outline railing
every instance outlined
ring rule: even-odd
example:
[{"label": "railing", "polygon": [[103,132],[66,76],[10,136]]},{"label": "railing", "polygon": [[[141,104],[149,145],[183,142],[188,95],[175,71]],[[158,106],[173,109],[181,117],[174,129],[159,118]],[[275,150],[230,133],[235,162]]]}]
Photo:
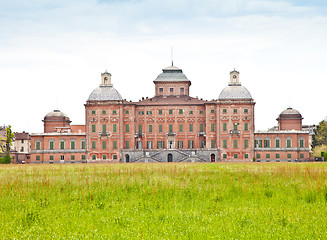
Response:
[{"label": "railing", "polygon": [[141,132],[136,132],[135,135],[135,137],[142,137],[143,135],[143,133]]},{"label": "railing", "polygon": [[232,135],[240,135],[241,133],[241,131],[239,130],[231,130],[228,132]]}]

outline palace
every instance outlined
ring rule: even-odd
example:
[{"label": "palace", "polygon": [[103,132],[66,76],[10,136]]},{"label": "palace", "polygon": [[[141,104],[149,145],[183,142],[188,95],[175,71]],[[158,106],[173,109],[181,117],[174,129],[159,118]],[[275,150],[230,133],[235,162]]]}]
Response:
[{"label": "palace", "polygon": [[31,134],[31,162],[158,162],[206,162],[229,161],[292,161],[309,159],[309,132],[302,129],[302,115],[296,110],[289,108],[282,112],[277,118],[278,128],[267,131],[255,131],[254,113],[255,103],[249,91],[241,84],[239,72],[235,70],[231,71],[228,85],[221,92],[218,99],[209,101],[189,96],[191,82],[181,70],[173,65],[163,69],[154,81],[155,95],[151,98],[143,98],[139,102],[126,101],[113,86],[110,73],[106,72],[102,73],[100,86],[93,90],[85,104],[85,125],[71,126],[69,118],[58,110],[49,113],[44,120],[44,133]]}]

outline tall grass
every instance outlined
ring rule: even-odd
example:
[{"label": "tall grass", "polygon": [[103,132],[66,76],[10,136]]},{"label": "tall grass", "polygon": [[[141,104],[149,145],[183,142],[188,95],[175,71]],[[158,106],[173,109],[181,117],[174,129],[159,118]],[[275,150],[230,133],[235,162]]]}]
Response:
[{"label": "tall grass", "polygon": [[327,233],[327,165],[323,163],[318,164],[308,163],[274,163],[176,164],[149,164],[49,165],[20,165],[0,166],[0,218],[1,224],[0,239],[170,239],[326,239]]}]

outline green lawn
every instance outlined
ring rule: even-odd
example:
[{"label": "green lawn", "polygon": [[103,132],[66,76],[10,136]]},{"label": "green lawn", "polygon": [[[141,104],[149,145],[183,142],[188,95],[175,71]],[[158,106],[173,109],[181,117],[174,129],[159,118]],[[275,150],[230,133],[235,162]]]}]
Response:
[{"label": "green lawn", "polygon": [[327,164],[323,163],[223,163],[213,164],[179,163],[163,164],[102,164],[64,165],[0,165],[0,219],[1,223],[0,239],[145,239],[327,239]]}]

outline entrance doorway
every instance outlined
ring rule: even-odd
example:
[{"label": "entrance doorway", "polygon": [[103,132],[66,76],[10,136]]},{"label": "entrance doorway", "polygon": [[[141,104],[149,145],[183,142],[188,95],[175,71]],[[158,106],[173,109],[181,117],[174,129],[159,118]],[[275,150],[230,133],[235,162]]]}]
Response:
[{"label": "entrance doorway", "polygon": [[127,153],[125,156],[126,162],[127,164],[130,160],[130,157]]},{"label": "entrance doorway", "polygon": [[167,156],[167,161],[169,162],[173,162],[173,156],[170,152]]},{"label": "entrance doorway", "polygon": [[215,162],[215,154],[211,154],[211,162]]}]

